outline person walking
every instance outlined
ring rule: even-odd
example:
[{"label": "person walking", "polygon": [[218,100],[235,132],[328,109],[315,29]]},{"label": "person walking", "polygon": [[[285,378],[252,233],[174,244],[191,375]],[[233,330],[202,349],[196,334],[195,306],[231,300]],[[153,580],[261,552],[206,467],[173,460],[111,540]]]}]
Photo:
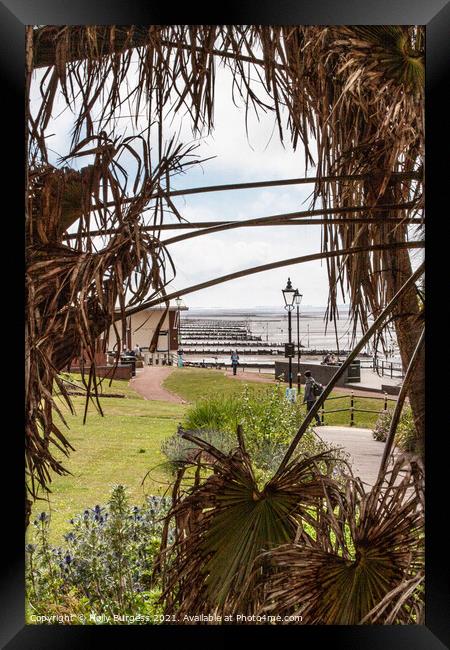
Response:
[{"label": "person walking", "polygon": [[237,350],[236,350],[231,353],[231,362],[233,370],[233,375],[236,375],[237,373],[237,367],[239,363],[239,355]]},{"label": "person walking", "polygon": [[[311,371],[307,370],[304,374],[305,374],[305,386],[303,403],[306,403],[307,407],[307,413],[311,410],[315,403],[318,396],[322,391],[323,387],[315,381],[311,374]],[[320,419],[317,413],[315,415],[317,426],[321,425]]]}]

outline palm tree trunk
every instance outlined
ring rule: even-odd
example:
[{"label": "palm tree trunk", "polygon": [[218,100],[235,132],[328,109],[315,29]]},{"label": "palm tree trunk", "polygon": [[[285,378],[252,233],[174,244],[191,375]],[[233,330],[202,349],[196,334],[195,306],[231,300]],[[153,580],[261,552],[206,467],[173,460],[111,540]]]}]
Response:
[{"label": "palm tree trunk", "polygon": [[416,365],[420,359],[420,355],[424,342],[425,330],[422,329],[419,342],[407,369],[402,387],[395,407],[386,441],[377,481],[382,481],[386,471],[388,459],[394,445],[395,435],[402,411],[406,395],[408,394],[412,379],[415,371]]},{"label": "palm tree trunk", "polygon": [[[404,369],[408,368],[419,340],[421,332],[420,322],[423,316],[416,288],[413,284],[402,296],[393,312],[393,320],[402,363]],[[395,229],[391,229],[387,235],[387,242],[394,244],[394,248],[387,248],[382,253],[384,264],[384,278],[386,294],[386,301],[390,301],[413,271],[410,256],[407,249],[395,247],[395,245],[408,240],[407,225],[401,225]],[[417,442],[416,447],[423,457],[424,449],[425,375],[425,350],[422,346],[408,393],[408,397],[411,407],[416,428]],[[380,193],[381,186],[379,178],[374,177],[372,182],[366,184],[368,205],[372,205],[398,202],[400,190],[398,185],[389,184],[384,192]],[[395,217],[395,210],[392,214],[386,213],[389,217]],[[390,168],[386,160],[386,169]]]},{"label": "palm tree trunk", "polygon": [[[420,338],[421,330],[419,323],[422,317],[419,301],[415,287],[411,287],[403,296],[394,312],[394,320],[396,335],[402,361],[403,368],[408,368]],[[417,441],[417,450],[423,458],[424,452],[425,423],[424,419],[425,407],[425,347],[422,345],[408,390],[408,398],[410,403],[416,429]],[[388,251],[386,257],[389,263],[388,286],[388,298],[396,292],[397,288],[401,283],[401,279],[411,273],[411,263],[408,253],[404,254],[403,248],[396,251]]]}]

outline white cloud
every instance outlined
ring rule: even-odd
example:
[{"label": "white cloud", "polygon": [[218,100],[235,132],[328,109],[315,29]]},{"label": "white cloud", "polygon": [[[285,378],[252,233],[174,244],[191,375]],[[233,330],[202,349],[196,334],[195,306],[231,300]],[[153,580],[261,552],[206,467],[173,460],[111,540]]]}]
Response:
[{"label": "white cloud", "polygon": [[[301,146],[293,152],[288,131],[284,133],[284,147],[280,140],[278,128],[275,124],[275,112],[260,113],[259,120],[251,107],[248,111],[248,138],[245,126],[245,110],[242,99],[238,98],[236,107],[231,98],[232,78],[229,69],[219,68],[216,75],[215,98],[214,129],[211,135],[199,140],[200,146],[198,151],[199,157],[218,156],[204,165],[209,175],[223,174],[234,177],[237,183],[255,179],[261,180],[303,177],[305,170],[305,157]],[[178,117],[170,128],[174,134],[180,129],[180,140],[185,141],[192,140],[192,135],[189,120]],[[287,122],[287,112],[282,112],[282,121]],[[265,93],[261,90],[261,95],[265,98]]]},{"label": "white cloud", "polygon": [[[192,167],[190,171],[174,181],[173,188],[179,188],[213,184],[302,177],[305,171],[304,156],[300,145],[297,152],[293,152],[287,134],[284,148],[274,125],[274,113],[261,114],[259,122],[251,109],[248,116],[249,142],[245,130],[245,113],[242,104],[238,109],[231,100],[231,76],[228,70],[219,68],[216,79],[215,127],[211,135],[201,139],[198,153],[201,157],[218,156],[203,165],[203,169]],[[281,226],[273,227],[243,228],[188,240],[169,247],[178,271],[173,287],[179,289],[238,270],[279,260],[319,252],[320,248],[320,228],[316,226]],[[275,305],[282,302],[281,290],[290,274],[294,285],[304,294],[304,304],[318,305],[326,303],[328,288],[326,277],[326,268],[315,262],[277,269],[243,278],[186,296],[185,303],[191,307]],[[183,216],[192,221],[238,220],[302,210],[309,208],[308,196],[313,185],[291,186],[222,192],[176,197],[176,204]],[[67,110],[56,119],[51,121],[48,132],[56,134],[48,141],[61,155],[68,151],[73,115]],[[181,142],[193,141],[189,120],[178,117],[173,123],[166,122],[166,140],[179,130]],[[121,120],[120,124],[130,135],[131,127],[127,120]],[[166,231],[165,238],[172,236],[171,231]],[[141,119],[139,129],[145,125]]]}]

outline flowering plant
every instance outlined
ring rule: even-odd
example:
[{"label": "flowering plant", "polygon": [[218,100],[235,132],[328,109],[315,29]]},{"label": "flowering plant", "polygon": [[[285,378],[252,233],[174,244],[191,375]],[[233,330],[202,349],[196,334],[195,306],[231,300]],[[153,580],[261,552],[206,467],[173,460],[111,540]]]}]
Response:
[{"label": "flowering plant", "polygon": [[64,536],[64,546],[52,547],[49,542],[49,516],[42,512],[34,522],[35,534],[34,543],[26,544],[28,603],[32,612],[39,614],[71,612],[88,615],[86,622],[113,619],[115,615],[133,615],[160,612],[156,603],[159,596],[158,579],[153,577],[153,561],[159,548],[163,525],[163,519],[170,506],[170,498],[150,496],[142,507],[129,505],[125,488],[119,484],[113,489],[108,506],[96,505],[70,520],[71,528]]}]

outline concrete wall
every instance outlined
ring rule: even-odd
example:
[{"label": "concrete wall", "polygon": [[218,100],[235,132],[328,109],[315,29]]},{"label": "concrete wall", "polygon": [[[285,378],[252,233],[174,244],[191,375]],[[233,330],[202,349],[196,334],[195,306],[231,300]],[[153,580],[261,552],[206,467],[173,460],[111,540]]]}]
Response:
[{"label": "concrete wall", "polygon": [[384,392],[390,395],[398,395],[400,392],[400,385],[396,385],[382,384],[381,389]]},{"label": "concrete wall", "polygon": [[[131,346],[133,349],[137,343],[141,347],[149,347],[152,338],[158,323],[164,311],[152,311],[148,310],[131,315]],[[160,334],[157,347],[157,351],[167,351],[168,344],[167,335]],[[169,314],[168,312],[161,327],[162,332],[169,330]]]},{"label": "concrete wall", "polygon": [[[310,370],[313,377],[316,381],[324,385],[328,384],[330,380],[337,370],[338,366],[321,365],[317,363],[309,362],[301,362],[299,370],[301,374],[301,383],[305,384],[305,378],[304,374],[306,370]],[[288,382],[288,360],[275,360],[275,377],[284,376],[284,381]],[[292,364],[292,378],[293,384],[297,384],[297,371],[298,373],[297,361],[293,359]],[[347,369],[335,385],[339,386],[344,386],[347,382]]]},{"label": "concrete wall", "polygon": [[[130,317],[131,324],[130,335],[127,331],[127,338],[124,342],[128,348],[134,349],[137,343],[142,348],[147,348],[149,347],[156,328],[163,313],[163,310],[145,310],[135,314]],[[174,329],[174,315],[177,311],[173,310],[168,312],[161,326],[161,332],[158,339],[157,351],[161,353],[166,353],[170,345],[170,351],[177,350],[177,333]],[[112,350],[116,342],[114,333],[111,329],[107,350]],[[121,325],[119,322],[118,327],[120,333]]]},{"label": "concrete wall", "polygon": [[[125,365],[121,366],[117,366],[114,370],[114,366],[96,366],[96,377],[104,377],[116,379],[124,379],[129,380],[132,376],[132,370],[131,365]],[[80,369],[75,367],[70,370],[75,373],[80,372]],[[89,367],[87,366],[84,368],[85,374],[89,374]]]}]

